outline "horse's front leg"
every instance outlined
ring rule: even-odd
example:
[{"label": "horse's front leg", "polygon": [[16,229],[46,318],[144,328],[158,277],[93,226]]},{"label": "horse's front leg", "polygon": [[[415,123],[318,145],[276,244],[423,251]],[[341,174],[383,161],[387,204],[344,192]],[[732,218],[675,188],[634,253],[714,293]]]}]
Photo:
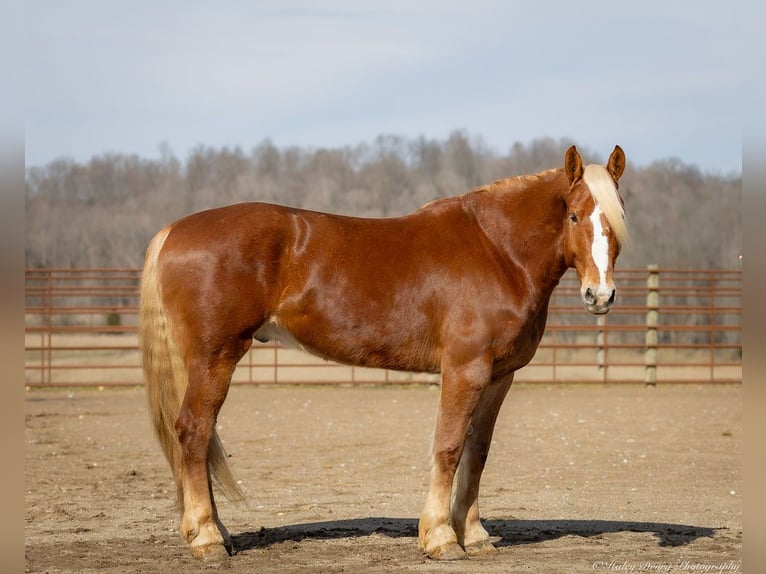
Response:
[{"label": "horse's front leg", "polygon": [[459,544],[457,535],[451,524],[450,517],[451,492],[456,470],[462,454],[470,422],[480,398],[489,382],[491,371],[491,359],[484,357],[462,365],[450,365],[448,361],[444,361],[442,372],[442,383],[434,437],[430,483],[427,498],[419,519],[419,546],[432,558],[449,560],[465,558],[465,552]]},{"label": "horse's front leg", "polygon": [[501,406],[513,380],[513,373],[501,380],[493,381],[483,394],[472,418],[456,477],[451,510],[451,522],[456,532],[458,542],[469,554],[491,552],[495,550],[489,539],[489,535],[481,523],[479,514],[478,499],[480,481],[489,451],[496,420]]}]

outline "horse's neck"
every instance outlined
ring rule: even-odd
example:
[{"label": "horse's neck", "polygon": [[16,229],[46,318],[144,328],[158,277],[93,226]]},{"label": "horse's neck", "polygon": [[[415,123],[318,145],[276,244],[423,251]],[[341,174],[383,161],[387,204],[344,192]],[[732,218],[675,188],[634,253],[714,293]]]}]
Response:
[{"label": "horse's neck", "polygon": [[551,191],[551,185],[545,186],[539,185],[507,191],[497,191],[487,190],[476,195],[472,201],[472,209],[480,226],[489,240],[506,260],[524,269],[531,282],[546,302],[567,268],[564,258],[563,243],[565,205],[556,191]]}]

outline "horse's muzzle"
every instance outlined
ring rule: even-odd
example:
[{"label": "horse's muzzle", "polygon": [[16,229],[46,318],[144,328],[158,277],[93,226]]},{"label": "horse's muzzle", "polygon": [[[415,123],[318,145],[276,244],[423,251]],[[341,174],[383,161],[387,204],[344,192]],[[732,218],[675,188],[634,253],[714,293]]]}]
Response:
[{"label": "horse's muzzle", "polygon": [[607,313],[610,309],[615,300],[616,294],[616,289],[597,289],[595,290],[587,287],[582,294],[584,303],[588,311],[593,314],[600,315]]}]

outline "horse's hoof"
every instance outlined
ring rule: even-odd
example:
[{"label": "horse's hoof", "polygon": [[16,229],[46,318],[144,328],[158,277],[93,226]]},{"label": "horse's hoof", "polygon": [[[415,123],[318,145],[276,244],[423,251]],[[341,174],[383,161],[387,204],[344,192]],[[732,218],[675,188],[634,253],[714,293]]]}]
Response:
[{"label": "horse's hoof", "polygon": [[202,558],[203,560],[212,562],[226,560],[229,556],[229,552],[223,544],[212,543],[204,545],[196,546],[191,548],[192,555],[198,558]]},{"label": "horse's hoof", "polygon": [[426,553],[431,559],[443,561],[460,560],[467,558],[466,552],[456,543],[450,543]]},{"label": "horse's hoof", "polygon": [[466,554],[473,556],[480,555],[489,554],[497,552],[499,550],[488,540],[483,540],[470,544],[465,547]]}]

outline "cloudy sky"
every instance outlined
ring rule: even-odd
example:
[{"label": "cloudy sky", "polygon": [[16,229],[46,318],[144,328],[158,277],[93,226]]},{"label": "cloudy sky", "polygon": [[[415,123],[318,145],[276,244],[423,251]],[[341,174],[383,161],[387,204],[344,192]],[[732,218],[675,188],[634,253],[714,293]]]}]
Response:
[{"label": "cloudy sky", "polygon": [[741,171],[743,74],[741,36],[736,12],[724,2],[648,0],[642,2],[474,0],[325,0],[177,1],[30,0],[26,4],[26,164],[38,166],[63,155],[82,162],[109,151],[157,158],[163,142],[182,160],[194,146],[240,146],[246,151],[268,137],[278,146],[336,147],[371,141],[382,133],[442,139],[455,129],[465,129],[501,154],[515,142],[527,143],[539,137],[567,138],[605,157],[617,142],[639,166],[673,156],[711,173],[728,174]]}]

